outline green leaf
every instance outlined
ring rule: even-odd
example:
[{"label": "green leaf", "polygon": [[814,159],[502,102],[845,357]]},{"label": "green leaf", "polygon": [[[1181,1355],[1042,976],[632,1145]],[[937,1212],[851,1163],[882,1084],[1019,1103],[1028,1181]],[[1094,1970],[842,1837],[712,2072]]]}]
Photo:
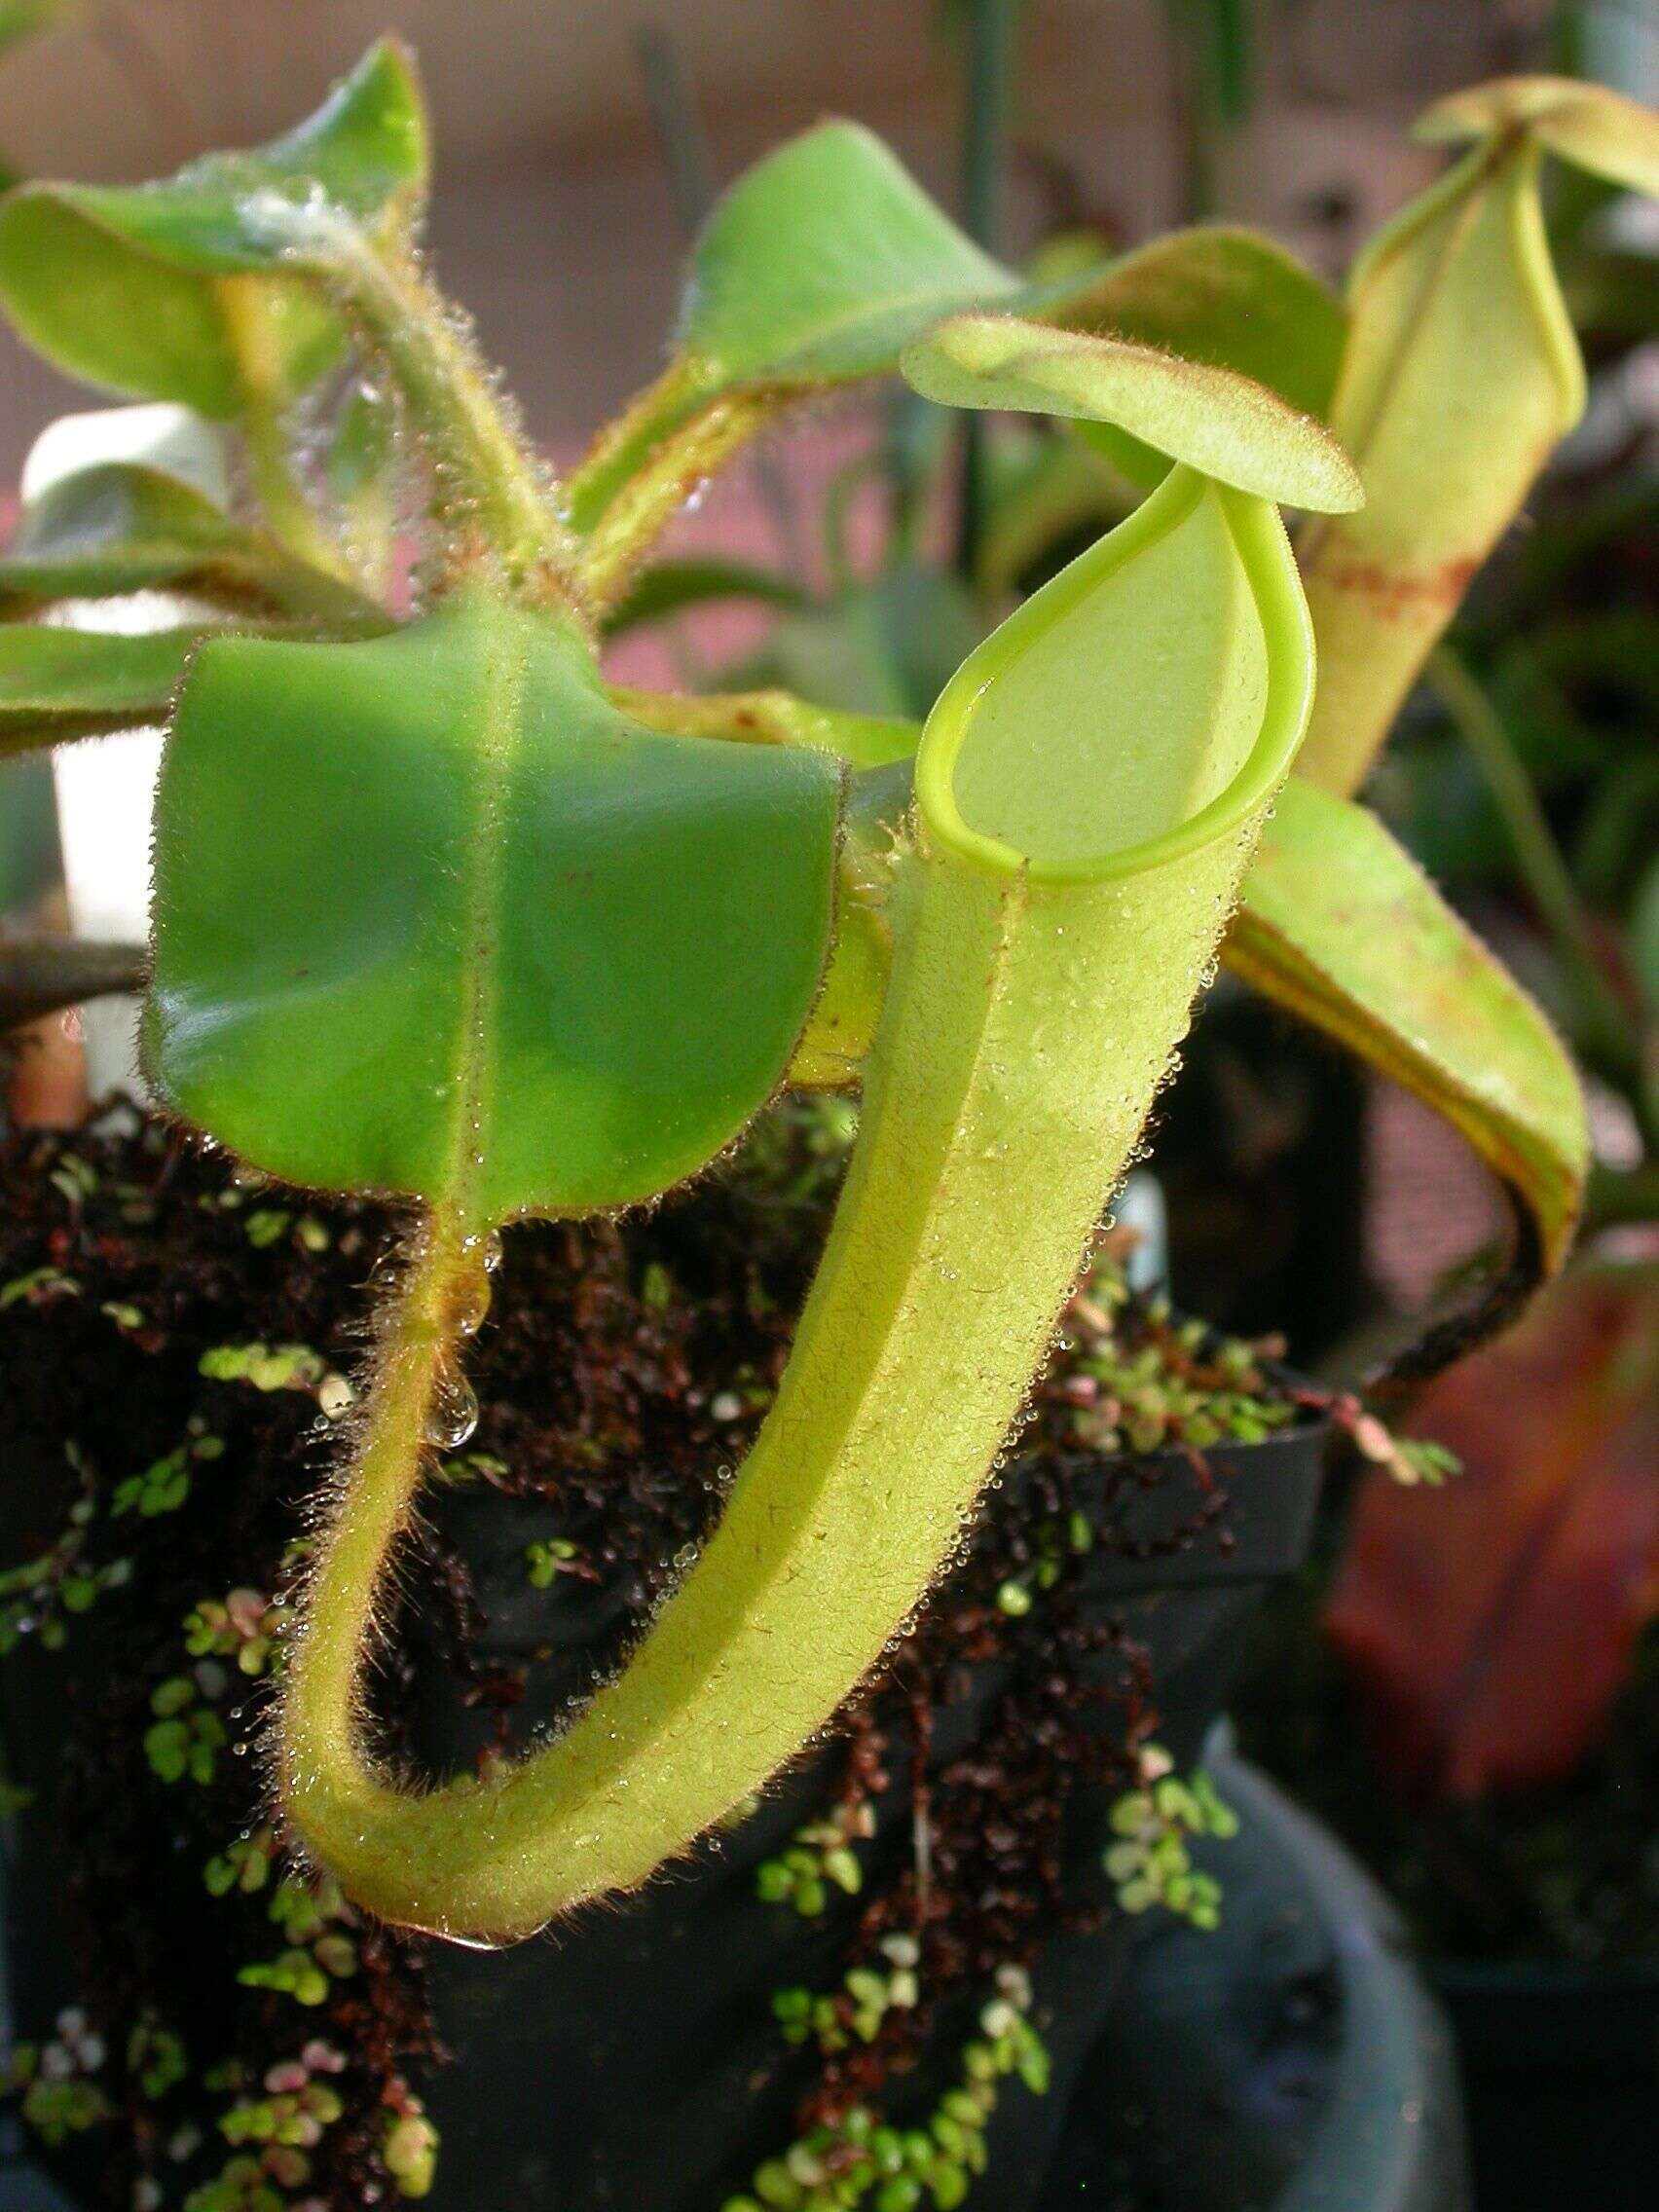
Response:
[{"label": "green leaf", "polygon": [[1296,413],[1267,387],[1225,368],[1187,360],[1116,338],[1066,331],[1009,315],[968,314],[947,319],[906,349],[901,365],[907,382],[926,397],[950,406],[1037,412],[1113,425],[1218,481],[1274,501],[1326,512],[1349,512],[1364,500],[1356,474],[1336,440],[1313,418]]},{"label": "green leaf", "polygon": [[1455,1127],[1519,1198],[1536,1224],[1543,1265],[1552,1270],[1565,1257],[1581,1202],[1589,1160],[1583,1098],[1571,1061],[1540,1012],[1370,812],[1293,780],[1279,795],[1224,947],[1225,963],[1255,988],[1321,1030],[1419,1097]]},{"label": "green leaf", "polygon": [[154,588],[187,589],[205,597],[262,598],[295,612],[337,612],[367,608],[335,580],[301,566],[262,534],[244,528],[190,484],[160,469],[128,463],[105,463],[60,479],[24,506],[10,545],[0,561],[0,601],[25,599],[102,598]]},{"label": "green leaf", "polygon": [[91,384],[137,396],[180,401],[216,420],[241,413],[249,387],[301,385],[330,358],[340,339],[335,318],[280,269],[283,240],[268,218],[272,203],[299,203],[315,191],[369,229],[404,230],[420,205],[427,169],[425,121],[412,62],[389,39],[375,47],[313,116],[293,131],[250,153],[210,155],[166,181],[128,189],[37,183],[18,188],[0,206],[0,300],[24,338],[55,365]]},{"label": "green leaf", "polygon": [[611,689],[611,697],[625,712],[660,730],[724,740],[815,749],[843,760],[854,770],[839,859],[836,937],[825,982],[790,1066],[790,1085],[800,1089],[838,1089],[856,1084],[873,1040],[892,964],[892,930],[886,909],[892,859],[903,840],[911,789],[910,762],[920,736],[919,722],[826,710],[782,691],[686,696]]},{"label": "green leaf", "polygon": [[832,383],[889,368],[905,343],[931,321],[961,307],[1019,291],[1019,280],[972,242],[934,203],[882,142],[860,125],[831,120],[785,144],[750,170],[720,201],[697,239],[678,337],[679,352],[698,365],[704,387],[759,382]]},{"label": "green leaf", "polygon": [[1575,79],[1547,76],[1519,76],[1493,81],[1453,94],[1436,103],[1419,119],[1416,135],[1429,143],[1482,140],[1524,130],[1554,155],[1611,184],[1659,198],[1659,113],[1604,86]]},{"label": "green leaf", "polygon": [[803,391],[891,371],[904,343],[939,316],[969,305],[1023,295],[1020,279],[980,251],[932,202],[879,139],[858,125],[831,120],[784,144],[738,180],[718,203],[695,242],[670,368],[600,440],[566,486],[571,520],[577,533],[590,537],[589,588],[599,600],[614,596],[629,562],[681,502],[688,489]]},{"label": "green leaf", "polygon": [[1160,238],[1092,273],[1085,283],[1069,287],[1054,313],[1071,329],[1110,334],[1245,375],[1279,394],[1294,410],[1323,418],[1328,412],[1342,359],[1347,317],[1340,300],[1295,257],[1272,241],[1244,229],[1203,225]]},{"label": "green leaf", "polygon": [[0,756],[163,719],[183,676],[191,654],[207,633],[200,626],[129,636],[38,625],[0,625]]},{"label": "green leaf", "polygon": [[467,591],[387,639],[334,647],[227,640],[203,648],[181,696],[163,768],[157,814],[155,977],[145,1031],[150,1070],[168,1103],[261,1167],[303,1185],[385,1190],[427,1198],[476,1227],[525,1213],[579,1214],[650,1197],[700,1168],[736,1135],[781,1079],[811,1009],[830,949],[841,766],[823,753],[664,736],[629,719],[608,701],[585,645],[565,622]]}]

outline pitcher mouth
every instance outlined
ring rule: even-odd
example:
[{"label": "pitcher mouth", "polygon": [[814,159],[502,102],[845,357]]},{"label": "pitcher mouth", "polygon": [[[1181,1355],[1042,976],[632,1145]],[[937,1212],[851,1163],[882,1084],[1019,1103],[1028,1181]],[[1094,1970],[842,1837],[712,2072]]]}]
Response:
[{"label": "pitcher mouth", "polygon": [[[1265,803],[1290,767],[1306,726],[1313,689],[1313,637],[1287,537],[1274,507],[1251,495],[1238,493],[1179,464],[1137,510],[1024,605],[958,670],[929,716],[915,761],[915,805],[929,836],[982,870],[1056,885],[1120,881],[1186,857],[1241,827]],[[1221,791],[1155,835],[1084,855],[1024,850],[969,823],[959,800],[958,770],[979,699],[1010,660],[1109,576],[1170,536],[1211,493],[1217,500],[1254,604],[1265,652],[1267,682],[1260,721],[1246,756]]]}]

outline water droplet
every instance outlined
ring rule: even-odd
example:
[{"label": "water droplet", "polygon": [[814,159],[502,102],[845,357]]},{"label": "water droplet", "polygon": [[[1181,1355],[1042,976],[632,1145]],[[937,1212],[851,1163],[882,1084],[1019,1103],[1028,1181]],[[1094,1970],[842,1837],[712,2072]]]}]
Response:
[{"label": "water droplet", "polygon": [[425,1431],[428,1443],[436,1450],[457,1451],[469,1441],[478,1424],[479,1409],[476,1394],[463,1375],[445,1369],[436,1378],[426,1415]]}]

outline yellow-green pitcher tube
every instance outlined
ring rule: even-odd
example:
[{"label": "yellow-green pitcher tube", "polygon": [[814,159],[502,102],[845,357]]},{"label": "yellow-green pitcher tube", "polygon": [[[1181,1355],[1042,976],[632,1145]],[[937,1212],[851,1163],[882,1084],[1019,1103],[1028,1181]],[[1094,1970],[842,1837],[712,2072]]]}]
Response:
[{"label": "yellow-green pitcher tube", "polygon": [[[637,1886],[764,1783],[824,1726],[945,1570],[1019,1416],[1105,1204],[1125,1169],[1214,953],[1255,838],[1304,728],[1311,683],[1310,635],[1281,526],[1270,506],[1177,471],[1124,534],[1104,541],[969,661],[940,701],[922,743],[914,849],[897,865],[894,975],[868,1067],[860,1140],[782,1386],[713,1537],[621,1672],[554,1745],[482,1783],[415,1793],[376,1767],[364,1747],[359,1683],[387,1549],[407,1518],[423,1472],[418,1424],[444,1376],[439,1345],[465,1268],[456,1239],[434,1223],[393,1317],[336,1519],[320,1540],[306,1622],[290,1662],[279,1727],[279,1777],[287,1821],[356,1902],[388,1919],[475,1940],[510,1940],[588,1899]],[[1200,510],[1232,532],[1265,642],[1266,682],[1254,743],[1221,789],[1154,837],[1085,862],[1011,854],[963,824],[955,805],[955,762],[980,704],[1015,657],[1044,649],[1045,626]]]},{"label": "yellow-green pitcher tube", "polygon": [[1550,256],[1538,194],[1539,148],[1525,130],[1509,130],[1482,144],[1390,224],[1357,264],[1350,285],[1352,327],[1331,417],[1333,431],[1359,467],[1367,503],[1356,513],[1310,518],[1298,546],[1320,658],[1318,693],[1297,772],[1345,796],[1360,786],[1434,644],[1450,623],[1473,576],[1514,519],[1551,451],[1583,411],[1585,375]]}]

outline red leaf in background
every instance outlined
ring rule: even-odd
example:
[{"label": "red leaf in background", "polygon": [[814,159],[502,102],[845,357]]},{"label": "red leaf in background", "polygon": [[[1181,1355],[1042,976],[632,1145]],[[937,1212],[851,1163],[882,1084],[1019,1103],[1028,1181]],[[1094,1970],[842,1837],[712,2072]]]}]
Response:
[{"label": "red leaf in background", "polygon": [[1513,1333],[1433,1383],[1414,1411],[1412,1428],[1448,1445],[1465,1468],[1446,1489],[1403,1489],[1380,1468],[1365,1478],[1326,1626],[1356,1674],[1383,1760],[1411,1786],[1449,1797],[1546,1782],[1567,1773],[1602,1731],[1643,1625],[1659,1610],[1659,1268],[1601,1268],[1568,1274],[1547,1289]]}]

